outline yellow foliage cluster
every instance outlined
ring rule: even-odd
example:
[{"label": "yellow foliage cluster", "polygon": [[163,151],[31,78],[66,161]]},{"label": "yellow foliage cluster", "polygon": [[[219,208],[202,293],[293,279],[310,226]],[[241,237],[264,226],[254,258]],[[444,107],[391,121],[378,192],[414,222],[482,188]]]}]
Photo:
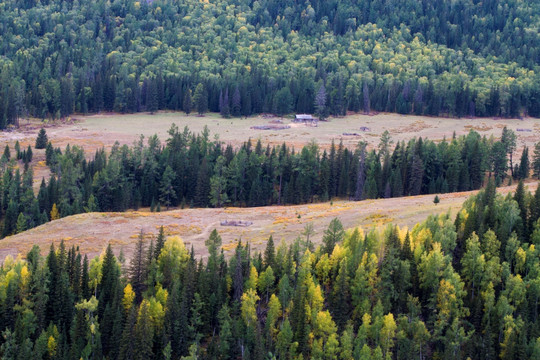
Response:
[{"label": "yellow foliage cluster", "polygon": [[482,125],[475,125],[477,126],[470,125],[466,125],[463,127],[469,130],[474,130],[478,132],[488,131],[493,129],[493,127],[491,126],[489,126],[484,123],[480,124]]},{"label": "yellow foliage cluster", "polygon": [[234,243],[224,244],[222,246],[223,251],[227,252],[232,250],[236,248],[237,247],[237,243],[233,242]]}]

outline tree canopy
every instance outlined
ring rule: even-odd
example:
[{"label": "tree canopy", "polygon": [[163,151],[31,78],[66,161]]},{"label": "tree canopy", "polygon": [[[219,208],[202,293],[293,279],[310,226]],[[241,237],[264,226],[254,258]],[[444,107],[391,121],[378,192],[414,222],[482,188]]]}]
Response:
[{"label": "tree canopy", "polygon": [[395,2],[338,0],[295,1],[261,0],[178,1],[166,0],[145,1],[107,0],[59,1],[5,0],[0,7],[0,128],[18,124],[18,119],[29,114],[41,118],[65,117],[74,112],[82,113],[106,111],[131,112],[165,109],[204,112],[221,110],[223,95],[228,94],[228,111],[234,116],[273,111],[279,114],[290,112],[342,115],[349,111],[383,111],[432,115],[517,117],[523,114],[540,116],[540,83],[537,68],[540,57],[539,10],[537,2],[494,0],[478,2],[445,0],[436,2],[409,0]]}]

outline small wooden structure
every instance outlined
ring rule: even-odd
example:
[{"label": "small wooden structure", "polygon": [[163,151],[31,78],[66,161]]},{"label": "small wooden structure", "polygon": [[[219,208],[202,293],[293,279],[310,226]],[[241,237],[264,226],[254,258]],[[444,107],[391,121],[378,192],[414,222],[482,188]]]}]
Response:
[{"label": "small wooden structure", "polygon": [[294,122],[303,122],[305,123],[310,122],[314,122],[318,120],[311,115],[309,114],[296,114],[295,117]]}]

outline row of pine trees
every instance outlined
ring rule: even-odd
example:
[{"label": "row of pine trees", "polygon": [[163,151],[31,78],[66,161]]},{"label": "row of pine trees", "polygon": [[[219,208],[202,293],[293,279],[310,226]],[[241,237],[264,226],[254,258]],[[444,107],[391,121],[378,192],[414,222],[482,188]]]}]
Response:
[{"label": "row of pine trees", "polygon": [[500,141],[482,136],[473,130],[466,136],[457,137],[437,143],[420,138],[394,144],[388,132],[384,133],[377,148],[371,150],[362,142],[352,149],[333,142],[329,149],[320,149],[316,143],[310,143],[298,151],[286,145],[271,147],[249,141],[237,149],[218,140],[211,140],[207,128],[200,134],[194,134],[186,128],[181,132],[174,124],[169,131],[169,137],[163,145],[156,136],[150,137],[146,145],[142,138],[133,147],[115,145],[109,155],[102,149],[97,151],[92,160],[87,160],[82,148],[68,145],[64,151],[48,142],[44,130],[37,138],[38,147],[45,147],[46,163],[53,174],[48,181],[42,180],[37,197],[33,190],[33,171],[29,163],[32,156],[32,148],[21,151],[16,145],[18,162],[26,164],[22,175],[8,146],[0,160],[4,170],[0,190],[0,214],[3,220],[3,236],[17,233],[58,218],[84,212],[103,211],[122,211],[148,206],[153,212],[176,207],[264,206],[278,204],[300,204],[340,199],[359,200],[474,190],[481,188],[488,178],[493,178],[497,186],[503,183],[510,173],[510,180],[529,178],[531,167],[536,178],[540,173],[540,143],[536,145],[531,163],[526,146],[519,161],[511,158],[516,149],[516,134],[504,127]]},{"label": "row of pine trees", "polygon": [[276,246],[271,236],[263,253],[254,252],[240,240],[232,254],[224,254],[220,235],[214,230],[205,242],[208,254],[205,261],[196,258],[177,236],[167,236],[162,227],[157,236],[141,233],[128,262],[121,253],[116,257],[110,245],[100,256],[90,259],[75,248],[67,249],[63,242],[43,257],[37,245],[23,258],[6,258],[0,268],[0,355],[4,360],[48,359],[340,359],[531,359],[540,357],[540,221],[540,189],[532,196],[520,182],[514,195],[497,196],[494,181],[489,181],[487,188],[468,200],[454,220],[449,214],[434,215],[409,230],[390,225],[364,233],[361,228],[345,231],[338,219],[332,220],[324,232],[321,246],[313,245],[313,230],[310,225],[293,243]]}]

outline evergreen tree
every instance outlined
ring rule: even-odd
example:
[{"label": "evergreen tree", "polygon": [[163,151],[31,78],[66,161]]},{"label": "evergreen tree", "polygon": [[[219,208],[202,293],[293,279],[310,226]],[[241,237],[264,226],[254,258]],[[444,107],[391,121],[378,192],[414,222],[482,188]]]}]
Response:
[{"label": "evergreen tree", "polygon": [[160,227],[157,239],[156,238],[156,243],[154,252],[154,256],[157,261],[160,255],[165,243],[166,237],[165,239],[164,228],[165,227],[161,226]]},{"label": "evergreen tree", "polygon": [[151,113],[153,114],[155,112],[159,109],[159,97],[156,78],[148,78],[146,81],[146,110]]},{"label": "evergreen tree", "polygon": [[532,164],[533,176],[537,178],[538,180],[540,177],[540,142],[539,142],[535,144],[535,146]]},{"label": "evergreen tree", "polygon": [[6,148],[5,146],[3,156],[8,162],[11,158],[11,155],[9,145],[6,145]]},{"label": "evergreen tree", "polygon": [[208,99],[206,91],[204,85],[201,83],[199,83],[196,88],[193,97],[193,102],[196,108],[199,115],[200,116],[204,115],[204,113],[206,113],[208,109]]},{"label": "evergreen tree", "polygon": [[[102,317],[106,306],[112,304],[114,299],[118,295],[119,279],[120,276],[117,261],[110,245],[108,245],[103,260],[101,281],[96,292],[99,294],[98,319]],[[105,336],[106,334],[105,328],[101,331]]]},{"label": "evergreen tree", "polygon": [[272,234],[268,239],[264,253],[264,263],[265,267],[275,267],[276,261],[275,256],[275,248],[273,239]]},{"label": "evergreen tree", "polygon": [[19,160],[22,158],[22,155],[19,141],[17,140],[14,147],[16,154],[16,159]]},{"label": "evergreen tree", "polygon": [[323,237],[323,241],[322,239],[324,245],[323,249],[324,253],[331,255],[333,250],[335,245],[342,241],[344,236],[344,230],[342,224],[338,218],[333,218],[328,227],[325,231]]},{"label": "evergreen tree", "polygon": [[163,203],[169,211],[169,207],[173,204],[177,197],[176,192],[173,186],[174,181],[176,176],[172,168],[168,164],[161,178],[160,189],[159,187],[160,193],[159,197],[160,203]]},{"label": "evergreen tree", "polygon": [[27,228],[27,222],[28,222],[26,217],[23,213],[19,213],[16,224],[16,233],[20,233],[26,230]]},{"label": "evergreen tree", "polygon": [[501,143],[503,144],[507,154],[509,155],[510,165],[510,169],[512,173],[512,177],[514,177],[513,162],[513,152],[515,151],[516,147],[516,140],[517,138],[515,133],[511,130],[507,129],[506,125],[502,130]]},{"label": "evergreen tree", "polygon": [[519,179],[527,179],[529,175],[529,170],[530,172],[529,166],[528,147],[525,146],[521,156],[519,168],[519,173],[517,174]]},{"label": "evergreen tree", "polygon": [[130,264],[129,274],[130,282],[136,295],[136,299],[137,303],[141,300],[143,292],[145,288],[146,272],[145,252],[144,245],[144,234],[141,229],[138,239],[133,257]]},{"label": "evergreen tree", "polygon": [[275,96],[273,106],[273,112],[279,116],[282,116],[288,114],[292,111],[292,95],[289,87],[284,87],[278,91]]},{"label": "evergreen tree", "polygon": [[495,182],[497,186],[505,179],[508,166],[505,149],[505,145],[501,142],[497,142],[493,145],[491,157],[492,168],[491,168],[495,177]]},{"label": "evergreen tree", "polygon": [[44,128],[41,128],[36,139],[35,146],[36,149],[45,149],[48,143],[48,138],[46,132]]},{"label": "evergreen tree", "polygon": [[225,157],[221,155],[217,159],[214,168],[214,175],[210,179],[210,204],[216,207],[220,207],[229,202],[226,190],[227,188],[226,165],[226,161]]},{"label": "evergreen tree", "polygon": [[140,305],[136,323],[132,340],[133,341],[134,359],[137,360],[150,359],[154,357],[153,348],[153,327],[150,312],[150,306],[148,300],[143,300]]},{"label": "evergreen tree", "polygon": [[130,311],[125,324],[120,342],[119,360],[135,359],[137,350],[133,345],[133,342],[135,338],[135,333],[137,318],[137,311],[135,307],[131,307]]},{"label": "evergreen tree", "polygon": [[232,97],[231,104],[231,112],[234,117],[237,117],[241,115],[242,105],[241,103],[242,99],[239,88],[237,85],[236,87]]},{"label": "evergreen tree", "polygon": [[204,159],[199,170],[197,177],[197,184],[195,190],[195,204],[199,206],[204,207],[208,205],[210,190],[211,190],[209,178],[208,174],[209,170],[208,169],[208,165],[206,159]]},{"label": "evergreen tree", "polygon": [[184,112],[188,115],[190,114],[192,110],[193,102],[191,93],[191,89],[187,88],[184,95],[182,108]]},{"label": "evergreen tree", "polygon": [[231,113],[230,109],[229,96],[228,88],[226,88],[224,93],[220,91],[220,99],[219,108],[221,116],[225,118],[229,118]]},{"label": "evergreen tree", "polygon": [[322,84],[317,92],[316,96],[315,97],[315,112],[319,119],[319,120],[323,120],[325,119],[327,115],[326,104],[326,96],[327,98],[326,90],[324,84]]}]

